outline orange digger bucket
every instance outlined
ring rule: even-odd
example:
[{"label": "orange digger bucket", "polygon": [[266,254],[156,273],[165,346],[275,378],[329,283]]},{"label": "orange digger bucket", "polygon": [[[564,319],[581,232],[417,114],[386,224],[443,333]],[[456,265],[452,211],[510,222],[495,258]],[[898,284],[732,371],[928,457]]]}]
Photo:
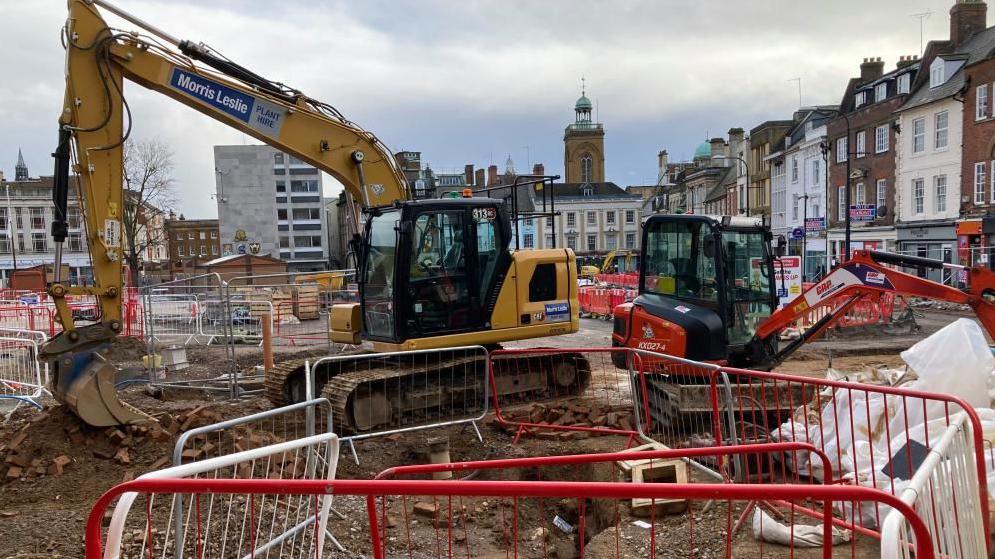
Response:
[{"label": "orange digger bucket", "polygon": [[143,412],[119,399],[115,387],[115,377],[116,369],[110,364],[98,358],[94,360],[94,353],[85,353],[52,361],[54,371],[52,391],[56,400],[65,405],[86,423],[95,427],[104,427],[152,422],[156,420]]}]

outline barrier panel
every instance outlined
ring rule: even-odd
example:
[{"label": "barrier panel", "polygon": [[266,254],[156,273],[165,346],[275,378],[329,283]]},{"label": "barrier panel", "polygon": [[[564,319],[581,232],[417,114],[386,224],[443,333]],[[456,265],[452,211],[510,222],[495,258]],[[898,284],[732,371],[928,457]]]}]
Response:
[{"label": "barrier panel", "polygon": [[306,364],[307,386],[311,386],[312,394],[327,397],[331,401],[336,430],[342,434],[341,440],[349,443],[357,461],[354,441],[396,433],[470,423],[479,439],[483,440],[477,424],[488,412],[488,378],[487,373],[488,351],[480,345],[452,348],[371,354],[328,356]]},{"label": "barrier panel", "polygon": [[[987,537],[980,513],[982,509],[976,489],[979,482],[974,461],[974,451],[967,415],[959,414],[947,427],[899,496],[903,502],[912,507],[930,528],[930,544],[939,555],[953,559],[967,559],[987,556]],[[901,515],[892,511],[886,516],[881,530],[882,544],[882,559],[902,558],[911,559],[915,537]]]},{"label": "barrier panel", "polygon": [[[768,485],[746,484],[648,483],[597,481],[555,481],[522,476],[542,464],[575,473],[608,462],[638,460],[643,454],[631,452],[622,454],[510,459],[489,466],[479,463],[459,463],[446,466],[452,472],[475,471],[491,480],[379,480],[139,479],[113,487],[91,509],[86,526],[86,558],[114,557],[119,548],[114,531],[118,519],[138,528],[138,540],[150,543],[134,550],[166,548],[169,528],[162,525],[161,496],[178,493],[193,495],[193,500],[228,499],[230,515],[253,519],[265,508],[260,503],[302,496],[314,499],[335,495],[339,502],[350,506],[351,518],[367,516],[354,541],[362,548],[352,550],[354,556],[391,557],[546,557],[567,555],[580,558],[629,557],[794,557],[802,552],[795,547],[795,531],[804,532],[806,539],[820,536],[825,542],[820,552],[805,556],[833,557],[834,543],[845,539],[833,529],[830,511],[834,502],[866,503],[880,502],[903,515],[916,538],[913,547],[917,559],[935,559],[937,555],[929,544],[929,528],[911,507],[889,493],[867,487],[811,484]],[[819,504],[827,519],[815,526],[796,524],[794,515],[789,519],[791,544],[783,546],[754,541],[752,535],[738,535],[728,529],[734,512],[745,503],[763,499]],[[253,545],[236,547],[231,540],[245,540],[238,529],[224,532],[201,530],[196,539],[203,557],[246,557]],[[851,540],[848,556],[865,556],[879,544],[865,537],[861,542]],[[621,500],[649,503],[650,514],[636,519],[621,505]],[[110,526],[105,543],[101,525],[107,506],[121,495]],[[679,520],[654,511],[661,506],[682,505],[685,515]],[[323,526],[305,525],[306,536],[317,542],[321,537]],[[125,496],[143,494],[145,507],[130,515],[135,498],[125,501]],[[207,516],[202,506],[188,522],[199,527]],[[761,538],[774,526],[765,520],[758,525]],[[697,451],[661,451],[672,459]],[[728,450],[756,453],[756,447]],[[491,479],[496,474],[517,479]],[[320,546],[312,554],[321,557]]]},{"label": "barrier panel", "polygon": [[609,288],[594,286],[579,286],[578,291],[578,297],[581,313],[594,317],[609,319],[613,316],[615,307],[626,302],[631,301],[636,297],[637,293],[634,289]]},{"label": "barrier panel", "polygon": [[[206,557],[321,556],[326,541],[325,528],[331,508],[332,496],[295,495],[284,499],[262,497],[249,508],[244,508],[245,500],[235,495],[228,498],[215,494],[204,497],[194,495],[183,509],[179,503],[180,493],[162,503],[149,498],[142,507],[150,515],[141,524],[133,524],[128,513],[139,495],[130,492],[122,494],[108,525],[105,557],[149,556]],[[140,482],[177,481],[261,481],[283,484],[304,480],[333,480],[337,469],[338,441],[333,433],[325,433],[301,439],[273,444],[247,443],[248,450],[148,473],[138,478]],[[177,532],[171,527],[178,508],[183,516],[183,532]],[[153,528],[153,522],[162,523],[162,529]]]},{"label": "barrier panel", "polygon": [[[328,400],[319,398],[188,430],[182,433],[175,444],[172,458],[173,466],[178,467],[184,463],[199,462],[222,456],[235,454],[262,443],[267,444],[298,440],[320,434],[332,433],[332,414]],[[191,513],[183,504],[183,494],[177,494],[173,510],[175,539],[183,542],[186,531],[185,517]],[[267,478],[292,479],[300,473],[294,468],[269,469],[264,473]],[[182,545],[175,549],[177,559],[182,557]],[[333,544],[342,549],[338,542],[332,538]]]},{"label": "barrier panel", "polygon": [[42,365],[39,360],[39,346],[44,341],[37,338],[33,339],[28,333],[25,337],[13,336],[0,337],[0,399],[14,399],[40,407],[36,400],[47,391],[45,387],[48,382],[48,371],[47,366]]}]

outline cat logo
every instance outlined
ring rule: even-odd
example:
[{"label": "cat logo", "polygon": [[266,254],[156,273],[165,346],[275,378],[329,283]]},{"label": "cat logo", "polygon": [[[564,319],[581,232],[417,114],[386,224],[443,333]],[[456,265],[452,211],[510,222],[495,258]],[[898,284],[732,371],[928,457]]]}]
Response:
[{"label": "cat logo", "polygon": [[649,324],[644,324],[642,330],[644,338],[651,339],[655,337],[655,334],[652,328]]}]

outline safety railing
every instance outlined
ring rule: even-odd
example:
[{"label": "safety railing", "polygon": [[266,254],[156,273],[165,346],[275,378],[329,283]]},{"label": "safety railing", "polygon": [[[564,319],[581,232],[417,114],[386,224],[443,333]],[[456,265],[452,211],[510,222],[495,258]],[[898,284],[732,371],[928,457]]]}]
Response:
[{"label": "safety railing", "polygon": [[311,395],[326,397],[331,401],[336,430],[343,441],[348,443],[357,462],[355,441],[397,433],[463,424],[471,424],[479,440],[483,441],[478,425],[488,412],[488,351],[480,345],[453,348],[353,355],[334,355],[307,362],[305,383]]},{"label": "safety railing", "polygon": [[[193,501],[226,497],[233,514],[254,520],[264,508],[261,503],[304,496],[314,499],[335,495],[338,503],[348,504],[355,520],[365,513],[365,527],[359,528],[354,555],[375,557],[543,557],[568,555],[578,557],[671,557],[679,548],[694,557],[798,557],[801,540],[821,539],[821,557],[833,557],[834,546],[846,538],[834,529],[830,513],[833,502],[881,503],[902,514],[916,537],[913,549],[917,559],[935,559],[926,523],[910,506],[888,492],[860,486],[804,484],[770,485],[746,484],[647,483],[596,481],[556,481],[545,479],[418,480],[351,480],[139,479],[116,486],[100,497],[88,516],[86,532],[86,556],[93,559],[110,556],[120,548],[109,532],[106,541],[100,525],[108,506],[121,495],[144,495],[144,508],[137,510],[127,524],[138,527],[138,539],[153,544],[121,550],[135,552],[165,548],[169,530],[163,529],[159,495],[190,494]],[[760,542],[735,535],[729,528],[733,511],[745,503],[767,499],[819,504],[825,519],[814,527],[794,524],[786,528],[790,542],[782,547],[763,543],[773,526],[765,519],[754,526]],[[254,545],[235,545],[245,539],[241,530],[217,531],[200,530],[195,540],[206,557],[245,557]],[[528,471],[536,459],[513,459],[483,472],[481,463],[453,465],[453,471],[480,471],[480,475],[513,469]],[[595,457],[548,457],[560,467],[575,471],[591,466]],[[647,517],[635,518],[622,509],[621,501],[649,503],[650,511]],[[681,522],[654,512],[657,505],[671,505],[681,503],[685,513]],[[865,556],[879,544],[866,538],[859,543],[851,539],[849,556]],[[320,542],[324,526],[305,524],[305,537]],[[127,518],[133,506],[122,497],[112,518]],[[639,452],[601,457],[604,461],[639,459]],[[206,516],[202,506],[189,521],[198,527]],[[322,549],[312,545],[300,551],[321,557]],[[679,456],[682,451],[674,450],[667,455]]]},{"label": "safety railing", "polygon": [[25,332],[24,336],[18,336],[16,331],[15,335],[0,337],[0,399],[10,399],[40,407],[36,399],[47,393],[48,375],[48,366],[39,361],[39,349],[44,340],[29,332]]},{"label": "safety railing", "polygon": [[[183,507],[180,497],[189,492],[177,492],[164,503],[149,498],[142,505],[149,517],[136,524],[128,514],[140,495],[123,491],[108,525],[102,557],[206,557],[321,556],[327,536],[325,531],[332,504],[332,495],[297,494],[293,496],[250,498],[251,506],[247,508],[245,496],[213,494],[203,497],[196,491]],[[337,437],[330,432],[300,439],[267,445],[248,443],[246,450],[145,474],[136,480],[140,483],[157,483],[183,481],[217,483],[227,481],[268,482],[284,486],[296,482],[334,479],[339,451]],[[182,530],[176,530],[174,523],[178,512],[182,514]]]},{"label": "safety railing", "polygon": [[[945,429],[937,442],[927,454],[899,496],[903,502],[914,508],[930,529],[930,544],[941,556],[956,559],[987,556],[987,534],[980,512],[982,508],[976,488],[979,483],[975,462],[974,448],[967,416],[961,413]],[[902,558],[911,559],[914,537],[901,514],[891,512],[885,518],[882,528],[882,559]]]}]

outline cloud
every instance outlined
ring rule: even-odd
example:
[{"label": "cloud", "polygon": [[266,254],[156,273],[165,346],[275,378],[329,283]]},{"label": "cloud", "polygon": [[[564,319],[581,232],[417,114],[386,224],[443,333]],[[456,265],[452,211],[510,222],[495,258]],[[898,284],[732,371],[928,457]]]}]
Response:
[{"label": "cloud", "polygon": [[[788,79],[802,77],[803,104],[835,103],[863,56],[880,56],[889,62],[919,50],[919,22],[908,14],[929,9],[936,13],[927,21],[926,38],[946,38],[949,0],[823,1],[764,0],[744,2],[550,0],[542,2],[522,0],[316,2],[304,0],[225,0],[210,2],[119,0],[116,4],[176,36],[207,43],[257,73],[288,84],[329,103],[382,138],[393,149],[419,149],[435,169],[461,169],[464,163],[501,165],[510,154],[520,168],[541,160],[549,172],[562,172],[562,130],[569,123],[583,74],[606,131],[607,175],[623,185],[655,177],[656,151],[667,148],[674,157],[688,157],[706,136],[723,135],[729,127],[751,127],[766,119],[789,117],[798,104],[796,85]],[[0,137],[0,168],[12,175],[17,148],[22,146],[32,174],[50,174],[56,120],[61,106],[63,54],[58,35],[66,13],[60,2],[2,1],[5,16],[0,22],[5,44],[0,57],[5,79],[0,81],[0,118],[6,133]],[[134,135],[159,136],[173,147],[182,211],[190,217],[215,216],[212,146],[255,141],[159,95],[129,83],[127,91],[134,118]],[[127,29],[135,27],[108,16],[108,20]]]}]

